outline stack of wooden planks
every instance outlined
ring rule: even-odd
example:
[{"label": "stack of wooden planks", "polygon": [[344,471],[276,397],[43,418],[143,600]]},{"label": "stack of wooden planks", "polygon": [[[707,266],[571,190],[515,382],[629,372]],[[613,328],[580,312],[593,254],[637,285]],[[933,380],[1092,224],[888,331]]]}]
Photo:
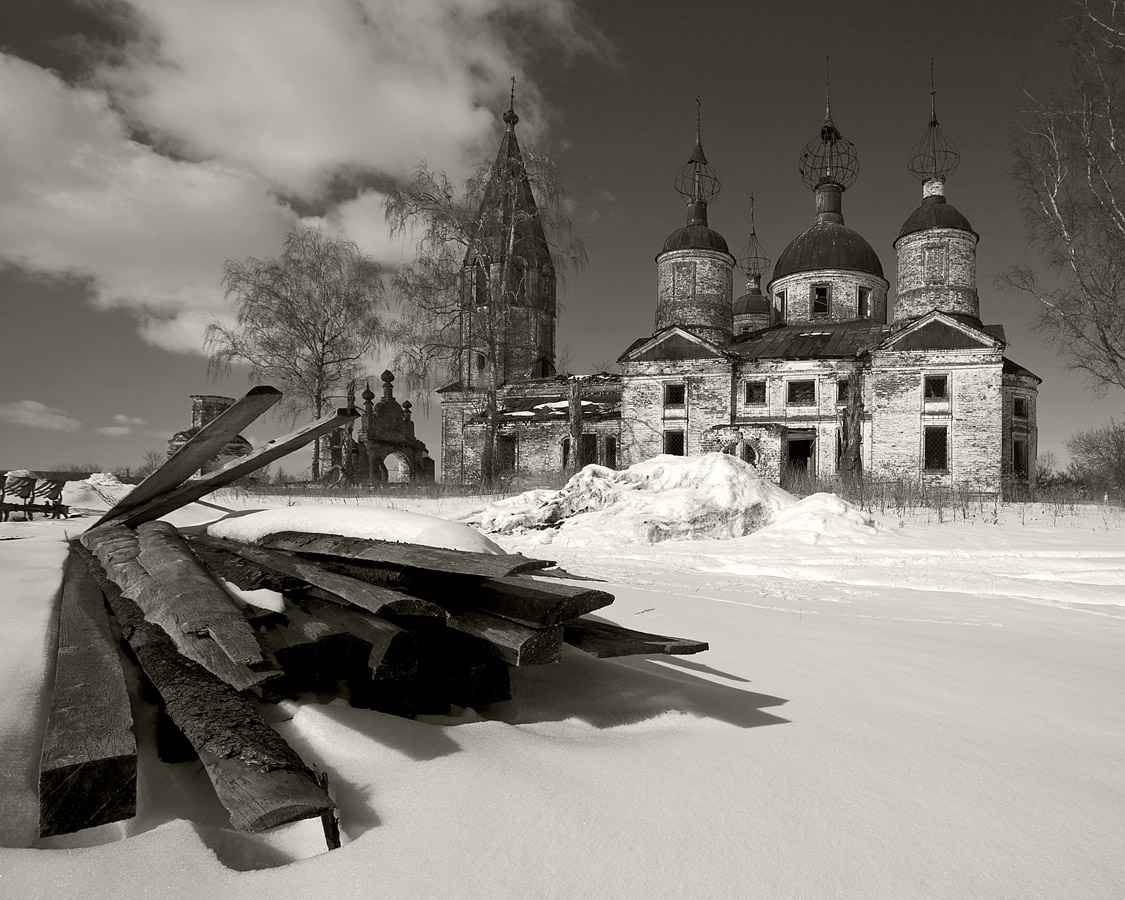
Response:
[{"label": "stack of wooden planks", "polygon": [[[703,642],[631,631],[587,615],[612,603],[611,593],[553,577],[551,562],[514,555],[491,555],[334,535],[282,532],[249,544],[198,535],[185,536],[157,517],[225,483],[223,472],[246,470],[239,462],[201,478],[189,478],[206,452],[280,396],[258,388],[195,437],[199,452],[191,454],[192,441],[73,544],[63,592],[56,685],[41,767],[41,835],[58,834],[130,817],[136,808],[136,748],[126,692],[106,610],[114,617],[130,655],[160,696],[162,756],[197,755],[237,829],[259,831],[304,818],[322,817],[328,847],[339,846],[338,825],[324,775],[307,766],[261,716],[259,703],[310,695],[345,697],[353,706],[406,716],[447,713],[452,706],[480,708],[511,697],[510,668],[557,663],[565,643],[598,657],[694,653],[708,648]],[[266,588],[283,594],[284,612],[261,609],[236,598],[223,581],[245,590]],[[355,414],[343,411],[276,443],[294,447]]]}]

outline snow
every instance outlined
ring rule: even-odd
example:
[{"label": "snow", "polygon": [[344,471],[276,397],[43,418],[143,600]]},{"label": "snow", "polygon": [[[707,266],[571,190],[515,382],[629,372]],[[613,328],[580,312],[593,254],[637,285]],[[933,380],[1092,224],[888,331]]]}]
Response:
[{"label": "snow", "polygon": [[721,538],[738,537],[756,530],[796,501],[792,495],[760,477],[754,467],[730,455],[715,453],[697,457],[661,455],[620,472],[596,465],[586,466],[557,491],[535,490],[499,501],[464,518],[487,532],[510,534],[538,530],[537,542],[588,546],[605,543],[654,543],[665,540],[708,537]]},{"label": "snow", "polygon": [[[476,712],[412,721],[312,700],[268,708],[279,730],[307,762],[327,772],[340,807],[344,846],[328,854],[316,820],[255,836],[230,832],[197,766],[162,764],[151,750],[152,706],[138,702],[141,792],[137,819],[68,837],[36,839],[34,780],[64,530],[82,523],[42,521],[0,524],[0,564],[6,576],[6,628],[0,631],[1,806],[0,893],[15,898],[364,898],[801,898],[1092,898],[1124,896],[1125,720],[1125,513],[1103,506],[1058,517],[1041,507],[1022,525],[1023,508],[999,506],[996,523],[889,515],[870,518],[829,494],[778,504],[765,527],[739,537],[586,542],[561,539],[610,507],[569,515],[560,527],[493,535],[505,549],[554,558],[571,573],[604,579],[617,602],[598,614],[632,628],[710,641],[710,651],[694,656],[595,660],[569,648],[558,665],[513,670],[513,700]],[[691,480],[699,505],[721,509],[722,484],[704,492]],[[313,519],[335,520],[341,506],[303,507]],[[611,484],[609,476],[587,469],[589,484]],[[643,489],[621,488],[616,503],[627,503]],[[362,514],[394,521],[401,509]],[[665,467],[669,494],[678,476]]]},{"label": "snow", "polygon": [[401,510],[361,508],[316,508],[305,506],[235,513],[210,525],[207,530],[211,536],[252,543],[270,534],[286,531],[299,531],[420,544],[440,548],[495,554],[504,552],[498,545],[469,526],[432,516]]}]

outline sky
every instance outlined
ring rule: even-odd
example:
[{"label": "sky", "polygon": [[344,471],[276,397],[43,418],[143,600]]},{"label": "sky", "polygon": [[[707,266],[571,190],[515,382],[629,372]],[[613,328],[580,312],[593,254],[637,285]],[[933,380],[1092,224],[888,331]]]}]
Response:
[{"label": "sky", "polygon": [[[950,0],[941,6],[872,0],[839,3],[598,3],[573,0],[269,0],[6,0],[0,10],[0,293],[4,320],[0,363],[0,468],[93,464],[104,469],[133,466],[190,422],[190,394],[241,395],[250,386],[245,369],[216,380],[208,378],[201,340],[206,323],[232,314],[219,283],[224,260],[278,254],[286,230],[296,217],[345,234],[392,271],[412,250],[387,234],[381,199],[423,160],[459,179],[496,152],[513,74],[521,144],[555,157],[570,195],[572,220],[586,243],[590,263],[562,286],[557,350],[575,372],[605,369],[635,338],[652,333],[656,301],[655,254],[685,216],[672,179],[694,146],[697,95],[701,99],[703,148],[723,183],[709,219],[736,253],[746,243],[752,194],[758,238],[773,259],[813,221],[813,196],[801,185],[796,159],[824,118],[825,58],[831,58],[832,117],[860,155],[860,176],[844,197],[844,218],[874,246],[893,285],[893,239],[922,194],[905,161],[929,121],[929,61],[934,58],[938,118],[963,159],[945,193],[979,233],[978,272],[983,320],[1006,326],[1009,356],[1040,375],[1040,449],[1065,459],[1064,441],[1076,431],[1123,416],[1122,391],[1097,399],[1034,332],[1034,301],[994,288],[993,278],[1005,265],[1036,261],[1022,233],[1005,144],[1025,88],[1050,78],[1056,2]],[[419,435],[439,458],[437,416],[423,412],[425,398],[400,396],[418,407]],[[266,417],[246,434],[257,442],[289,430],[291,423]],[[375,380],[391,357],[386,351],[370,361]]]}]

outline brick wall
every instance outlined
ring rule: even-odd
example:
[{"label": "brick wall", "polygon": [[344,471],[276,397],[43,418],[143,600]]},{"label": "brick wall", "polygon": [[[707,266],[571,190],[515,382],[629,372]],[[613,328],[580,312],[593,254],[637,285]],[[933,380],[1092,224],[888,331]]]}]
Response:
[{"label": "brick wall", "polygon": [[[1023,375],[1004,375],[1002,381],[1003,386],[1002,407],[1002,471],[1005,476],[1034,489],[1038,446],[1037,403],[1038,383],[1035,378]],[[1025,479],[1017,476],[1014,470],[1014,440],[1026,440],[1027,452],[1027,471]],[[1027,417],[1015,417],[1015,402],[1018,397],[1026,401]]]},{"label": "brick wall", "polygon": [[858,319],[859,288],[869,289],[867,319],[881,323],[887,322],[887,295],[889,283],[876,275],[849,270],[833,269],[789,275],[770,283],[768,290],[777,316],[781,314],[778,308],[778,292],[785,291],[785,323],[814,321],[811,310],[814,285],[828,285],[830,294],[828,316],[816,316],[815,321],[836,322]]},{"label": "brick wall", "polygon": [[892,321],[915,319],[934,309],[979,317],[979,302],[976,286],[976,236],[960,229],[936,228],[904,236],[896,243],[898,280]]},{"label": "brick wall", "polygon": [[733,258],[728,253],[698,249],[669,251],[660,255],[657,262],[658,274],[658,302],[655,319],[656,331],[672,325],[681,325],[709,341],[722,345],[730,341],[733,326],[732,317]]}]

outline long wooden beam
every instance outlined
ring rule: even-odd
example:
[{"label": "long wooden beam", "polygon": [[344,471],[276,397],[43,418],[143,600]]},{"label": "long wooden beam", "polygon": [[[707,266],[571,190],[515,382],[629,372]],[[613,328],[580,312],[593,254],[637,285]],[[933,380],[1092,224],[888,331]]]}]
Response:
[{"label": "long wooden beam", "polygon": [[210,423],[204,426],[165,462],[94,523],[94,527],[116,518],[127,510],[134,509],[178,487],[220,452],[230,441],[282,398],[283,394],[271,386],[259,386],[254,388]]},{"label": "long wooden beam", "polygon": [[180,654],[164,630],[146,621],[141,610],[108,579],[94,557],[82,549],[78,551],[103,590],[134,656],[163,699],[167,714],[196,750],[218,796],[230,814],[231,824],[238,830],[257,832],[306,818],[319,817],[334,810],[335,804],[294,750],[260,717],[254,702]]},{"label": "long wooden beam", "polygon": [[709,647],[707,642],[636,631],[602,620],[584,617],[565,623],[563,641],[597,658],[610,658],[631,655],[685,655],[706,651]]},{"label": "long wooden beam", "polygon": [[139,505],[104,519],[103,525],[124,525],[132,527],[170,513],[220,488],[229,484],[310,443],[315,439],[355,420],[360,415],[356,409],[340,409],[336,413],[326,416],[303,428],[268,443],[257,450],[201,477],[190,479],[177,488]]},{"label": "long wooden beam", "polygon": [[54,690],[42,751],[39,776],[40,836],[64,834],[132,817],[136,808],[137,751],[128,694],[116,642],[112,637],[102,592],[81,559],[73,551],[66,563],[59,616],[59,637]]}]

